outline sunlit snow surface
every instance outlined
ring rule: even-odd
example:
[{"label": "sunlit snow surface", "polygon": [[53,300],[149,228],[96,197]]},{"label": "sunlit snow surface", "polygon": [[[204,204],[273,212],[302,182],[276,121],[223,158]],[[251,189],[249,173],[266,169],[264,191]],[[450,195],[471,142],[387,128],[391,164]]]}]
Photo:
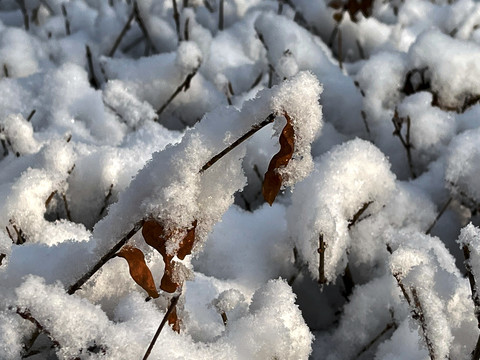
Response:
[{"label": "sunlit snow surface", "polygon": [[[125,260],[114,256],[72,296],[66,291],[140,221],[154,218],[172,233],[165,250],[172,255],[181,247],[186,230],[197,223],[193,253],[178,263],[182,294],[177,307],[181,333],[166,325],[153,348],[150,359],[374,359],[379,360],[470,359],[479,335],[472,291],[480,292],[480,4],[472,0],[359,0],[364,11],[354,10],[353,1],[305,0],[141,0],[90,0],[1,0],[0,5],[0,359],[142,359],[166,311],[171,295],[160,290],[160,298],[145,300],[148,294],[132,280]],[[288,121],[294,132],[291,159],[276,170],[282,176],[282,187],[272,207],[264,202],[261,183],[273,156],[280,150],[279,138]],[[164,270],[163,256],[145,243],[140,230],[128,243],[142,250],[158,289]],[[271,114],[276,119],[210,166],[204,165]]]}]

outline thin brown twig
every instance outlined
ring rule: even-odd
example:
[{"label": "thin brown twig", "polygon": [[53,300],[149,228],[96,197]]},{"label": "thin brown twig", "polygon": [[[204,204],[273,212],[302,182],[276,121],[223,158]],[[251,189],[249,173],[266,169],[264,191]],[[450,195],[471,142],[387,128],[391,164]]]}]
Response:
[{"label": "thin brown twig", "polygon": [[112,48],[108,54],[109,57],[113,57],[115,52],[119,45],[122,39],[123,38],[130,27],[131,23],[132,22],[135,15],[135,11],[133,9],[132,11],[127,21],[127,22],[116,39]]},{"label": "thin brown twig", "polygon": [[[477,327],[480,328],[480,295],[477,290],[476,280],[474,275],[470,261],[471,255],[470,249],[468,244],[464,244],[462,248],[465,260],[464,262],[467,273],[467,277],[468,277],[474,305],[474,313],[476,317],[477,321]],[[472,354],[472,360],[476,360],[480,359],[480,334],[479,336],[475,348]]]},{"label": "thin brown twig", "polygon": [[140,13],[137,2],[135,0],[134,5],[134,15],[137,22],[142,32],[147,40],[147,42],[150,48],[152,48],[155,53],[158,53],[158,49],[156,48],[148,31],[144,21]]},{"label": "thin brown twig", "polygon": [[444,213],[452,201],[453,199],[451,196],[447,201],[442,207],[433,222],[426,231],[425,233],[428,235],[434,227],[440,218]]},{"label": "thin brown twig", "polygon": [[317,251],[318,251],[319,255],[319,278],[318,282],[322,285],[326,283],[327,281],[325,274],[325,255],[326,245],[324,239],[323,234],[319,233],[319,247]]},{"label": "thin brown twig", "polygon": [[145,221],[142,219],[135,224],[128,234],[127,234],[114,245],[97,263],[78,280],[72,285],[68,289],[67,293],[71,295],[75,293],[79,289],[106,263],[115,256],[118,251],[131,239],[142,227]]},{"label": "thin brown twig", "polygon": [[218,28],[221,32],[224,28],[224,0],[220,0],[219,5],[219,13]]},{"label": "thin brown twig", "polygon": [[412,309],[412,317],[419,321],[429,353],[431,360],[435,360],[436,357],[434,347],[432,342],[428,335],[427,323],[426,322],[422,305],[418,296],[416,288],[411,287],[411,291],[414,304],[414,309]]},{"label": "thin brown twig", "polygon": [[8,69],[7,64],[4,63],[3,65],[3,69],[4,77],[8,78],[9,77],[9,73]]},{"label": "thin brown twig", "polygon": [[209,168],[215,163],[232,150],[240,144],[246,140],[258,131],[275,120],[276,115],[272,113],[264,120],[262,122],[251,127],[251,129],[247,132],[226,148],[206,162],[200,170],[199,172],[202,173]]},{"label": "thin brown twig", "polygon": [[23,16],[25,30],[28,31],[29,31],[29,18],[27,10],[25,4],[25,0],[16,0],[19,5],[20,8]]},{"label": "thin brown twig", "polygon": [[89,69],[90,77],[90,83],[93,88],[97,90],[101,87],[98,80],[95,74],[93,63],[93,61],[91,51],[89,45],[86,45],[86,55]]},{"label": "thin brown twig", "polygon": [[36,112],[35,108],[34,110],[31,111],[26,120],[27,120],[29,123]]},{"label": "thin brown twig", "polygon": [[411,121],[408,115],[406,119],[407,127],[406,137],[404,138],[401,132],[402,128],[402,124],[406,120],[399,117],[397,109],[396,108],[392,120],[395,129],[393,135],[397,136],[400,140],[407,153],[407,160],[410,172],[413,179],[417,177],[414,169],[411,151],[413,147],[410,140],[410,135]]},{"label": "thin brown twig", "polygon": [[356,212],[351,220],[349,220],[348,225],[348,230],[350,230],[359,220],[361,216],[373,202],[374,201],[367,201],[369,202],[365,202],[360,209]]},{"label": "thin brown twig", "polygon": [[183,82],[179,85],[175,91],[163,105],[158,109],[156,113],[157,115],[157,120],[155,121],[158,121],[159,117],[162,113],[167,107],[182,90],[187,91],[190,86],[190,83],[192,79],[196,74],[197,73],[197,69],[196,69],[191,72],[193,73],[188,74]]},{"label": "thin brown twig", "polygon": [[179,43],[181,41],[180,28],[180,15],[177,6],[176,0],[172,0],[173,8],[173,16],[176,28],[177,35]]},{"label": "thin brown twig", "polygon": [[104,203],[99,213],[99,216],[100,218],[106,209],[108,204],[108,201],[112,195],[113,185],[112,183],[109,188],[109,190],[106,196],[105,195]]},{"label": "thin brown twig", "polygon": [[396,329],[397,327],[396,323],[392,321],[392,322],[387,323],[384,329],[377,335],[367,344],[356,354],[357,358],[367,351],[383,336],[392,328]]},{"label": "thin brown twig", "polygon": [[65,192],[61,194],[63,200],[66,214],[67,219],[70,221],[72,221],[71,214],[69,209],[67,200]]},{"label": "thin brown twig", "polygon": [[65,24],[66,34],[67,36],[71,35],[70,24],[68,17],[68,15],[66,9],[65,4],[63,4],[61,5],[62,13],[64,18]]},{"label": "thin brown twig", "polygon": [[56,348],[59,348],[60,346],[59,342],[52,336],[50,332],[35,319],[28,309],[23,310],[17,307],[15,310],[16,312],[19,316],[35,325],[39,332],[43,333],[49,337],[53,344]]},{"label": "thin brown twig", "polygon": [[151,341],[149,346],[146,351],[145,356],[144,354],[143,360],[147,360],[161,332],[168,320],[170,314],[172,313],[176,306],[178,302],[180,295],[180,294],[173,297],[169,306],[154,336]]}]

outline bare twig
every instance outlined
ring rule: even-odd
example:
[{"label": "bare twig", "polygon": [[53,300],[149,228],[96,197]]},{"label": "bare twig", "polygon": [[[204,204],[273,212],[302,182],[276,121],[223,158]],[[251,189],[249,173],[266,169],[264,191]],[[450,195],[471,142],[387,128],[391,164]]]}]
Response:
[{"label": "bare twig", "polygon": [[338,29],[338,34],[337,38],[338,42],[338,48],[337,53],[339,64],[340,69],[343,69],[343,59],[342,46],[343,48],[342,39],[342,33],[341,29]]},{"label": "bare twig", "polygon": [[177,6],[176,0],[172,0],[173,6],[173,16],[176,28],[177,35],[179,43],[181,41],[180,28],[180,15]]},{"label": "bare twig", "polygon": [[354,215],[352,219],[350,220],[349,221],[348,226],[348,230],[350,230],[359,220],[361,216],[373,202],[374,201],[371,201],[364,203],[360,209]]},{"label": "bare twig", "polygon": [[[394,115],[392,119],[393,124],[395,129],[393,135],[398,137],[406,151],[407,155],[407,159],[410,171],[412,178],[416,179],[416,174],[414,170],[411,151],[413,147],[410,140],[410,133],[411,121],[409,116],[405,119],[399,117],[397,109],[395,109]],[[401,131],[404,120],[407,124],[407,130],[405,139]]]},{"label": "bare twig", "polygon": [[215,163],[232,150],[250,137],[258,131],[275,120],[276,115],[272,113],[264,120],[260,123],[255,125],[246,133],[226,148],[206,162],[203,166],[199,172],[202,173],[209,168]]},{"label": "bare twig", "polygon": [[65,192],[61,194],[63,200],[66,214],[67,219],[72,222],[70,210],[69,209],[67,200]]},{"label": "bare twig", "polygon": [[109,188],[109,190],[106,196],[105,195],[104,203],[99,213],[99,217],[103,216],[102,215],[106,209],[108,204],[108,201],[112,195],[113,184],[111,184]]},{"label": "bare twig", "polygon": [[75,293],[79,289],[106,263],[112,258],[115,257],[116,254],[122,247],[124,245],[141,229],[145,221],[142,219],[135,224],[128,234],[127,234],[121,239],[88,271],[78,280],[72,285],[68,289],[67,293],[71,295]]},{"label": "bare twig", "polygon": [[45,202],[45,208],[48,208],[48,206],[53,198],[57,193],[57,190],[54,191],[50,194]]},{"label": "bare twig", "polygon": [[30,322],[35,325],[39,332],[43,333],[49,337],[53,344],[56,348],[59,348],[60,346],[59,342],[51,335],[52,334],[34,318],[28,309],[23,310],[19,308],[16,308],[15,310],[17,314],[21,316],[24,319]]},{"label": "bare twig", "polygon": [[353,288],[355,287],[355,283],[354,283],[352,274],[348,262],[345,268],[343,276],[342,274],[342,279],[344,286],[345,290],[343,296],[344,294],[345,299],[348,301],[349,296],[353,293]]},{"label": "bare twig", "polygon": [[36,112],[35,108],[34,110],[32,110],[30,114],[28,116],[26,120],[27,120],[29,123]]},{"label": "bare twig", "polygon": [[326,243],[325,245],[323,234],[319,234],[319,247],[317,251],[318,251],[319,255],[319,284],[325,284],[327,281],[325,274],[325,255]]},{"label": "bare twig", "polygon": [[384,329],[367,344],[356,354],[357,358],[367,351],[383,336],[391,329],[395,329],[397,328],[397,324],[393,321],[388,323],[387,323]]},{"label": "bare twig", "polygon": [[221,32],[224,28],[224,0],[220,0],[219,5],[219,14],[218,27]]},{"label": "bare twig", "polygon": [[8,69],[7,64],[4,63],[3,65],[3,69],[4,77],[8,78],[9,77],[9,73]]},{"label": "bare twig", "polygon": [[[474,313],[477,320],[477,325],[480,329],[480,295],[477,290],[476,280],[472,270],[472,267],[470,262],[471,254],[469,246],[465,243],[462,248],[465,260],[464,262],[468,277],[472,295],[472,299],[474,304]],[[480,359],[480,335],[479,335],[476,346],[473,352],[472,356],[472,360],[476,360]]]},{"label": "bare twig", "polygon": [[150,48],[152,48],[155,53],[158,53],[158,49],[155,46],[144,22],[139,10],[137,2],[135,0],[134,5],[134,15],[137,22],[142,32],[147,40],[147,42]]},{"label": "bare twig", "polygon": [[157,115],[157,122],[159,117],[162,113],[178,94],[183,90],[183,91],[187,91],[190,86],[190,83],[192,79],[196,74],[197,73],[197,69],[196,69],[191,72],[193,73],[188,74],[183,82],[179,85],[175,91],[163,105],[158,109],[156,113]]},{"label": "bare twig", "polygon": [[187,41],[189,40],[189,22],[190,18],[187,17],[186,21],[185,19],[184,30],[184,40]]},{"label": "bare twig", "polygon": [[224,326],[227,326],[228,320],[226,313],[223,311],[222,313],[221,311],[221,316]]},{"label": "bare twig", "polygon": [[148,358],[163,328],[167,322],[170,314],[172,313],[176,306],[178,302],[180,295],[181,294],[178,295],[173,297],[169,306],[155,334],[150,343],[149,347],[148,347],[144,356],[143,360],[149,359]]},{"label": "bare twig", "polygon": [[97,78],[95,74],[92,57],[91,51],[89,46],[87,44],[86,47],[86,55],[89,69],[90,77],[90,83],[93,88],[97,90],[100,88],[100,85]]},{"label": "bare twig", "polygon": [[368,135],[371,135],[370,129],[368,123],[366,113],[364,110],[361,110],[361,115],[366,131]]},{"label": "bare twig", "polygon": [[29,18],[27,10],[25,4],[25,0],[16,0],[21,10],[23,17],[25,30],[28,31],[29,31]]},{"label": "bare twig", "polygon": [[440,218],[444,213],[452,201],[453,199],[451,196],[447,201],[442,207],[433,222],[426,231],[426,234],[430,234],[431,231],[436,224]]},{"label": "bare twig", "polygon": [[133,9],[132,11],[127,21],[127,22],[116,39],[113,46],[108,55],[109,57],[113,57],[115,52],[119,45],[122,39],[123,38],[130,27],[131,23],[132,22],[135,15],[135,11]]},{"label": "bare twig", "polygon": [[66,9],[65,4],[63,4],[61,5],[62,13],[64,18],[65,24],[66,34],[68,37],[71,33],[70,29],[70,25],[67,12]]},{"label": "bare twig", "polygon": [[419,321],[429,353],[431,360],[435,360],[436,357],[434,347],[432,342],[428,335],[427,325],[424,314],[423,308],[417,293],[416,288],[411,287],[411,291],[414,304],[414,308],[412,310],[412,316],[414,319]]}]

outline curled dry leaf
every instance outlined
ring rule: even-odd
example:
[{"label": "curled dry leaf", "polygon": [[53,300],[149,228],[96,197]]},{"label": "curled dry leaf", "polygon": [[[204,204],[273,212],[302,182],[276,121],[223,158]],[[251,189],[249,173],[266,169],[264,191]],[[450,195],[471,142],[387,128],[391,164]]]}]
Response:
[{"label": "curled dry leaf", "polygon": [[143,252],[137,248],[127,245],[122,248],[116,256],[122,257],[128,262],[130,274],[134,281],[143,288],[147,292],[150,297],[155,298],[159,297],[152,274],[150,270],[146,264]]},{"label": "curled dry leaf", "polygon": [[[342,9],[343,12],[347,11],[349,13],[350,17],[353,22],[357,22],[356,16],[360,11],[366,19],[371,16],[373,11],[373,0],[349,0],[345,1],[339,0],[333,0],[329,2],[328,6],[333,9],[338,10]],[[333,16],[336,21],[339,22],[342,20],[343,16],[341,13],[335,13]]]},{"label": "curled dry leaf", "polygon": [[162,278],[160,288],[166,292],[173,293],[181,286],[176,276],[174,256],[176,255],[179,259],[183,260],[186,256],[190,254],[195,242],[195,229],[198,221],[194,221],[191,228],[187,231],[187,233],[180,243],[179,247],[176,254],[168,254],[166,247],[166,243],[176,231],[166,231],[160,223],[154,220],[149,220],[144,223],[142,230],[142,234],[147,244],[153,247],[162,255],[165,265],[164,274]]},{"label": "curled dry leaf", "polygon": [[282,176],[278,173],[278,169],[286,166],[292,157],[294,149],[294,130],[290,116],[284,111],[284,116],[287,122],[279,138],[280,148],[279,152],[272,157],[267,172],[265,173],[262,191],[264,198],[270,205],[272,205],[282,186]]}]

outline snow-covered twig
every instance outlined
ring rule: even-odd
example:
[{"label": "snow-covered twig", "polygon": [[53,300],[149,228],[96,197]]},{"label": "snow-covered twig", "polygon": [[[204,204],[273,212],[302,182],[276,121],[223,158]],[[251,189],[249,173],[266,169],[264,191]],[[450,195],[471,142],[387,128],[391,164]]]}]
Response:
[{"label": "snow-covered twig", "polygon": [[196,74],[198,69],[194,69],[191,73],[187,75],[184,81],[179,85],[175,91],[162,106],[158,109],[156,113],[157,115],[157,120],[158,122],[158,118],[167,107],[182,90],[185,91],[189,90],[191,80]]}]

